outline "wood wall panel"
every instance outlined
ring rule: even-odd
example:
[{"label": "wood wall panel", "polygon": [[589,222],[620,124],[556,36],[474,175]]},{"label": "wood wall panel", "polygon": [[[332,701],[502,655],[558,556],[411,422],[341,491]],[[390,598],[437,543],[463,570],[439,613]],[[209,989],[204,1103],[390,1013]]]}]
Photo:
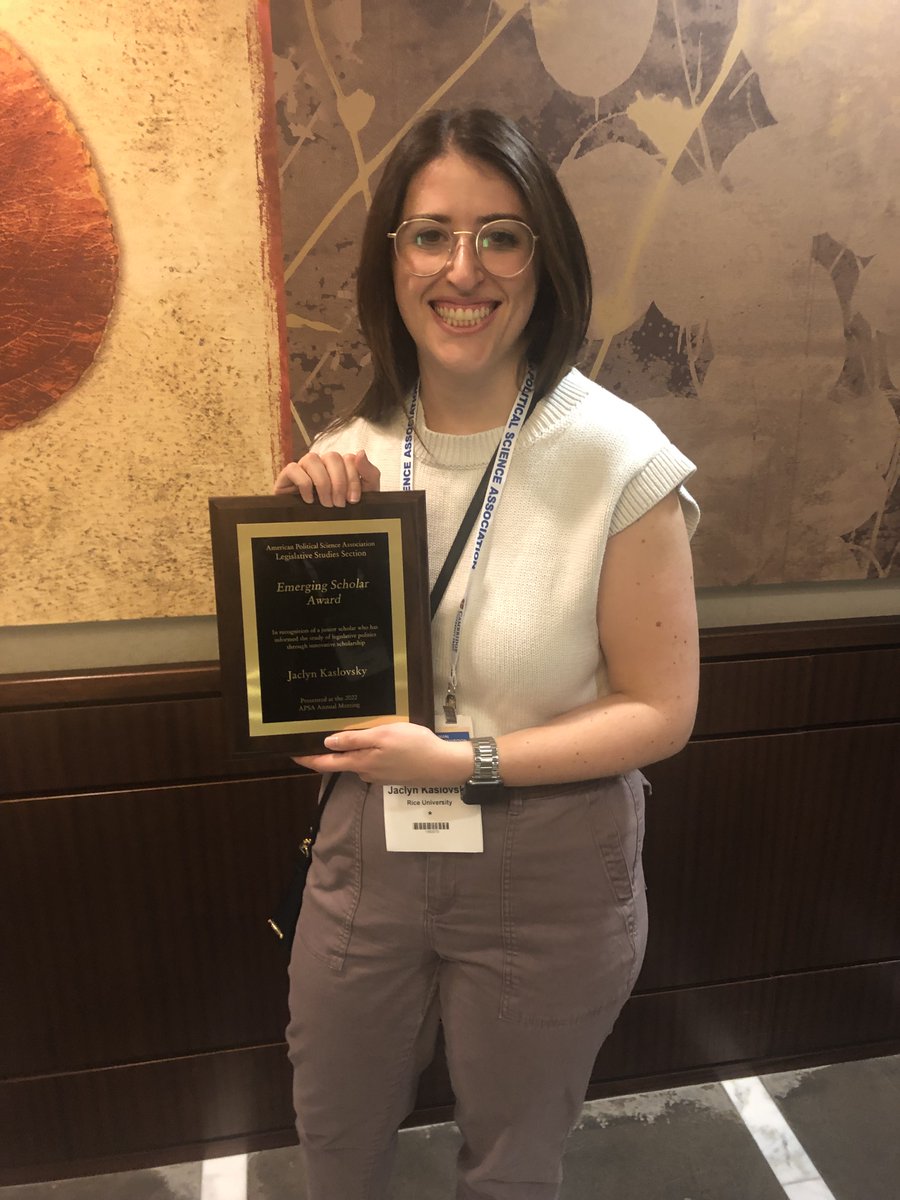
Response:
[{"label": "wood wall panel", "polygon": [[303,776],[283,755],[265,759],[230,755],[227,749],[221,700],[217,694],[197,697],[175,697],[150,701],[92,702],[79,706],[23,708],[0,713],[0,760],[3,764],[3,790],[10,795],[37,795],[128,786],[162,784],[201,779],[223,779],[266,772]]},{"label": "wood wall panel", "polygon": [[885,648],[875,651],[843,652],[817,655],[813,658],[811,675],[809,724],[821,724],[875,720],[900,721],[900,649]]},{"label": "wood wall panel", "polygon": [[291,1136],[290,1069],[283,1043],[130,1064],[100,1071],[90,1070],[0,1083],[0,1127],[3,1131],[1,1184],[22,1183],[38,1178],[50,1179],[71,1173],[71,1163],[78,1162],[80,1174],[109,1169],[113,1161],[119,1169],[176,1161],[188,1161],[219,1153],[239,1153],[264,1143],[285,1144]]},{"label": "wood wall panel", "polygon": [[0,939],[5,963],[19,965],[0,1023],[0,1062],[5,1076],[25,1076],[195,1053],[243,1043],[281,1040],[286,1019],[285,984],[286,954],[265,923],[285,884],[291,852],[308,825],[310,809],[291,777],[155,789],[58,796],[0,804]]},{"label": "wood wall panel", "polygon": [[[290,1140],[289,1078],[281,1039],[285,1016],[286,954],[264,925],[314,801],[314,782],[279,759],[231,759],[225,750],[216,664],[0,679],[0,1184],[243,1150]],[[596,1064],[594,1094],[900,1049],[900,873],[895,870],[900,837],[900,621],[870,621],[714,632],[704,637],[701,708],[694,740],[681,756],[646,770],[653,783],[646,848],[652,938],[638,988]],[[417,1119],[445,1112],[451,1095],[440,1055],[422,1078]]]},{"label": "wood wall panel", "polygon": [[[3,1132],[2,1184],[60,1177],[72,1173],[73,1163],[82,1174],[193,1159],[287,1144],[293,1139],[289,1068],[282,1042],[233,1050],[0,1083],[0,1128]],[[895,1000],[900,988],[900,962],[865,967],[633,996],[597,1060],[588,1095],[593,1097],[667,1086],[677,1081],[741,1076],[775,1064],[780,1069],[858,1056],[860,1050],[874,1054],[900,1052]],[[453,1100],[444,1057],[440,1053],[421,1079],[414,1122],[450,1118]],[[843,1036],[847,1013],[855,1013],[854,1040],[849,1045]]]},{"label": "wood wall panel", "polygon": [[98,668],[69,672],[14,674],[0,675],[0,710],[35,709],[42,707],[80,706],[86,703],[97,704],[114,701],[185,698],[218,694],[220,689],[218,662],[193,663],[162,664],[152,667]]},{"label": "wood wall panel", "polygon": [[887,724],[694,742],[677,758],[646,769],[655,791],[649,802],[645,860],[652,933],[639,986],[647,988],[683,986],[900,957],[900,877],[895,856],[900,845],[900,805],[890,799],[900,791],[900,726]]},{"label": "wood wall panel", "polygon": [[899,618],[896,614],[889,617],[868,617],[856,619],[776,623],[709,629],[701,632],[701,649],[704,662],[724,660],[750,659],[780,654],[819,652],[829,653],[849,649],[897,649],[898,625]]},{"label": "wood wall panel", "polygon": [[595,1094],[671,1085],[672,1079],[734,1077],[792,1063],[817,1063],[862,1054],[883,1054],[900,1052],[897,999],[900,988],[900,960],[892,962],[755,979],[726,984],[633,995],[599,1056],[591,1081]]},{"label": "wood wall panel", "polygon": [[900,650],[880,649],[710,662],[703,664],[695,737],[794,729],[878,720],[900,721]]}]

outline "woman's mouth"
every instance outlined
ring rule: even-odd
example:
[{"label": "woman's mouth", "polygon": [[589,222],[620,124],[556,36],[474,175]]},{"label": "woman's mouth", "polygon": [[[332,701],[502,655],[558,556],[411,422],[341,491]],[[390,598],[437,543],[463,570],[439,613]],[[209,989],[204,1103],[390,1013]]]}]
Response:
[{"label": "woman's mouth", "polygon": [[473,328],[485,321],[499,304],[499,301],[477,303],[476,304],[464,305],[439,302],[432,302],[431,307],[441,321],[452,328],[464,329]]}]

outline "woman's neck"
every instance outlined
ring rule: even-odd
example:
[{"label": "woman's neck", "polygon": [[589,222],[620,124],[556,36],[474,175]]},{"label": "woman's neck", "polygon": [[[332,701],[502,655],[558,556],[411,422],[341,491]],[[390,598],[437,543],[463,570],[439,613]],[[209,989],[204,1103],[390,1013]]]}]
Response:
[{"label": "woman's neck", "polygon": [[527,365],[523,361],[496,372],[488,379],[478,374],[467,375],[435,369],[433,365],[422,365],[419,386],[419,396],[427,426],[433,432],[456,434],[478,433],[504,425],[520,389]]}]

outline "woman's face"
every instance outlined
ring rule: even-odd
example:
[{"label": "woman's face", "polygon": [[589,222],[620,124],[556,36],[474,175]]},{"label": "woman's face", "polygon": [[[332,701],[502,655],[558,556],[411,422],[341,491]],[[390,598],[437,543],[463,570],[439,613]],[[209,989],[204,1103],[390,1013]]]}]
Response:
[{"label": "woman's face", "polygon": [[[459,239],[453,257],[435,276],[417,277],[394,258],[394,286],[399,312],[418,350],[420,370],[425,374],[430,369],[498,381],[509,375],[517,378],[526,353],[525,329],[536,298],[535,262],[513,278],[492,277],[478,261],[471,236]],[[452,150],[430,162],[412,178],[406,194],[401,220],[417,217],[436,219],[450,230],[477,231],[485,222],[505,216],[529,223],[530,216],[516,188],[493,167]]]}]

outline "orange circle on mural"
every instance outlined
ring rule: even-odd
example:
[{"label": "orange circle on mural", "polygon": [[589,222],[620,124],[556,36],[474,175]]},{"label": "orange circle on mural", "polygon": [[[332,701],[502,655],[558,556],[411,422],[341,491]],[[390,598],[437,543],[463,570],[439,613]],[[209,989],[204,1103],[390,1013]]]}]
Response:
[{"label": "orange circle on mural", "polygon": [[62,103],[54,96],[30,62],[8,39],[0,35],[0,164],[0,431],[12,429],[37,418],[77,384],[96,356],[113,305],[118,271],[118,250],[107,204],[87,147]]}]

